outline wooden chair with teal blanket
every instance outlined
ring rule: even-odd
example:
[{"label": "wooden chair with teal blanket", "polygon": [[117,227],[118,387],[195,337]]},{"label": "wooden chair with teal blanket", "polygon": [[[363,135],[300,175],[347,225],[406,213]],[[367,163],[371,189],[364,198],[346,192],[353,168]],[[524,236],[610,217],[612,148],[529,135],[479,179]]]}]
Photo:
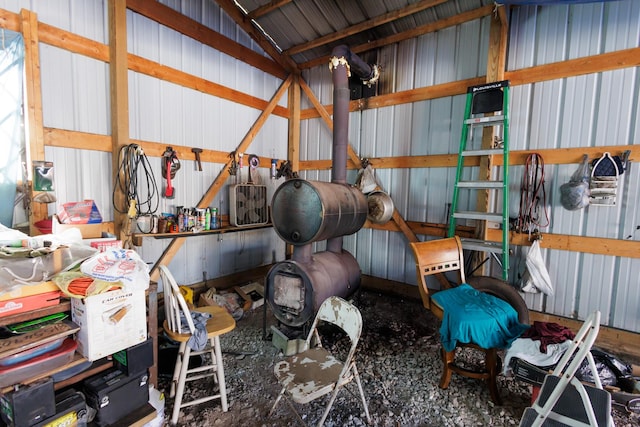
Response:
[{"label": "wooden chair with teal blanket", "polygon": [[[501,400],[495,379],[500,371],[498,349],[505,348],[525,330],[529,327],[529,314],[525,302],[516,290],[501,280],[491,277],[483,276],[466,279],[464,271],[463,252],[460,238],[454,237],[421,242],[410,243],[415,257],[419,290],[424,306],[442,321],[440,329],[442,349],[443,370],[439,386],[444,389],[448,387],[453,373],[468,377],[487,381],[491,398],[494,403],[501,404]],[[470,347],[484,353],[484,366],[476,370],[456,365],[456,349],[460,347]],[[444,274],[448,272],[457,272],[457,285],[431,294],[427,285],[427,277],[436,274]]]}]

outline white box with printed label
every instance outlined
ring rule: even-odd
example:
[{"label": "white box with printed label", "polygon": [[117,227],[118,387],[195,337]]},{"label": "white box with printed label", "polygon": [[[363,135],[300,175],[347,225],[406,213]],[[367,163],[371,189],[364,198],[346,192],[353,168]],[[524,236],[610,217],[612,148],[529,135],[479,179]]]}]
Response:
[{"label": "white box with printed label", "polygon": [[119,289],[81,299],[72,298],[71,305],[72,319],[81,328],[77,334],[78,352],[91,361],[97,360],[144,341],[147,339],[146,305],[145,290],[133,290]]}]

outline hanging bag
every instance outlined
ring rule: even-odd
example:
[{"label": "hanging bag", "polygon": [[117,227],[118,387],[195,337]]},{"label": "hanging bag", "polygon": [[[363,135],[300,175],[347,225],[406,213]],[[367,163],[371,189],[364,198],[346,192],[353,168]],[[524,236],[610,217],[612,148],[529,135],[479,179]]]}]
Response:
[{"label": "hanging bag", "polygon": [[590,168],[587,155],[584,155],[581,164],[571,177],[569,182],[561,185],[560,187],[561,197],[561,203],[564,208],[568,210],[575,210],[582,209],[590,204],[589,194]]},{"label": "hanging bag", "polygon": [[521,290],[524,292],[538,293],[539,292],[552,296],[554,292],[553,286],[543,258],[541,252],[539,244],[539,240],[534,240],[526,256],[526,269],[521,281]]}]

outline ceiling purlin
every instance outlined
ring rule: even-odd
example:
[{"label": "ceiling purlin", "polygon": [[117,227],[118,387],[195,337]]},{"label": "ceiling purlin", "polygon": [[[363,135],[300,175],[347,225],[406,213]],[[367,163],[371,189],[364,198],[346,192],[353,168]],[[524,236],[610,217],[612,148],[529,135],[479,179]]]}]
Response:
[{"label": "ceiling purlin", "polygon": [[[437,31],[452,26],[473,20],[492,14],[494,10],[494,5],[487,5],[443,19],[400,33],[385,38],[370,41],[357,46],[351,46],[351,51],[357,54],[370,50],[420,36],[424,34]],[[323,64],[328,61],[329,57],[328,56],[319,57],[298,65],[301,70],[311,68]]]},{"label": "ceiling purlin", "polygon": [[254,21],[248,18],[240,8],[235,4],[233,0],[215,0],[218,5],[256,42],[265,52],[290,73],[299,74],[300,71],[297,65],[288,55],[284,55],[279,52],[267,38],[253,23]]},{"label": "ceiling purlin", "polygon": [[247,16],[251,19],[256,19],[269,13],[274,10],[279,8],[293,1],[294,0],[275,0],[268,3],[253,10],[248,12]]},{"label": "ceiling purlin", "polygon": [[424,0],[412,4],[402,9],[390,12],[341,30],[298,45],[285,50],[284,54],[291,55],[298,53],[342,39],[357,33],[363,32],[374,27],[379,26],[432,7],[441,4],[449,0]]}]

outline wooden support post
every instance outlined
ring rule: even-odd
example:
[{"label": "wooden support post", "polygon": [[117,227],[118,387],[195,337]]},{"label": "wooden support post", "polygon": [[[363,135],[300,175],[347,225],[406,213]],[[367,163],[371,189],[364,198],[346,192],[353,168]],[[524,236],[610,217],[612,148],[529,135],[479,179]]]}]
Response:
[{"label": "wooden support post", "polygon": [[288,124],[288,151],[287,156],[291,164],[293,172],[299,172],[300,158],[300,102],[301,98],[300,93],[300,77],[294,74],[292,84],[289,89],[288,103],[288,107],[290,114]]},{"label": "wooden support post", "polygon": [[[25,113],[28,119],[28,140],[30,157],[31,161],[36,160],[45,160],[41,83],[39,53],[39,42],[37,14],[24,9],[20,13],[20,29],[23,36],[25,48],[25,80],[27,104]],[[34,191],[32,179],[30,187],[30,194],[29,231],[31,235],[41,234],[33,223],[48,218],[48,204],[33,202]],[[27,163],[27,170],[31,171],[33,166]]]},{"label": "wooden support post", "polygon": [[[112,156],[112,176],[114,180],[114,194],[113,198],[114,208],[126,206],[128,202],[124,193],[115,184],[117,175],[121,173],[118,162],[121,148],[129,143],[128,91],[127,37],[126,20],[126,0],[108,0],[109,28],[109,55],[111,116]],[[131,220],[127,212],[121,213],[114,209],[114,224],[116,233],[125,247],[131,247]]]}]

